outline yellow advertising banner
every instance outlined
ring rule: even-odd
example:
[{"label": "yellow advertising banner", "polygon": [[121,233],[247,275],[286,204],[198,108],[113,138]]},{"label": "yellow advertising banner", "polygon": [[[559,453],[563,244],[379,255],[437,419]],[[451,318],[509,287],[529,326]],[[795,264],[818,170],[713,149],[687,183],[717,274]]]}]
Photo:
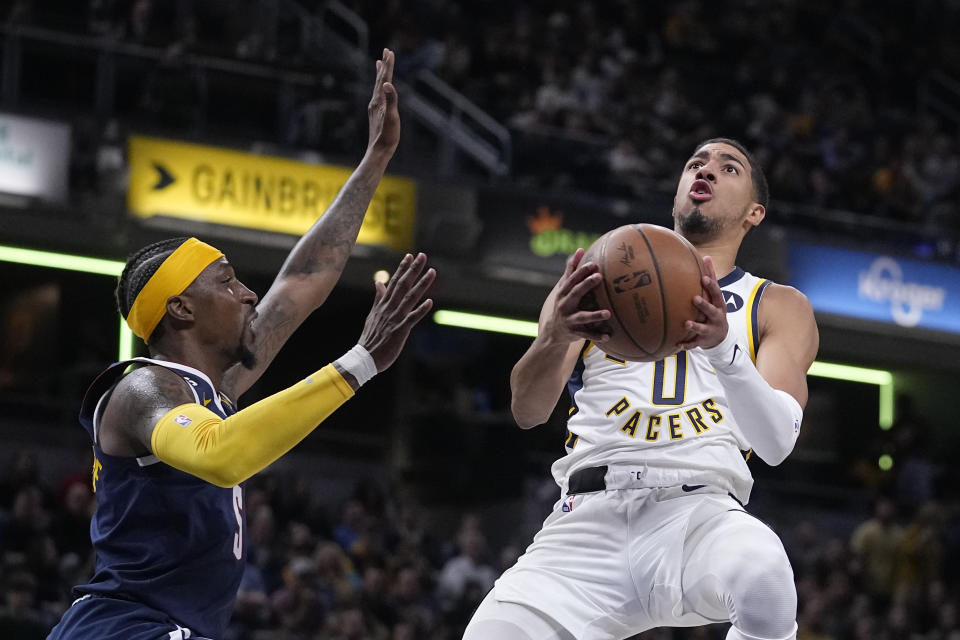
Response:
[{"label": "yellow advertising banner", "polygon": [[[286,159],[168,140],[133,136],[129,141],[130,177],[128,191],[128,210],[140,218],[162,215],[212,223],[300,235],[307,231],[329,206],[351,173],[348,169],[326,165],[313,165]],[[384,246],[400,251],[410,251],[414,238],[416,201],[416,182],[407,179],[385,176],[375,193],[359,233],[358,243]]]}]

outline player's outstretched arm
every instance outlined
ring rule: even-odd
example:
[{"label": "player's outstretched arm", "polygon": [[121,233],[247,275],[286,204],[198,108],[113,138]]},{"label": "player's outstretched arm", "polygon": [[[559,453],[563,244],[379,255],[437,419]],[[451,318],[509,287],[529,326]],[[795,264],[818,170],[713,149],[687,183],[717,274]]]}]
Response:
[{"label": "player's outstretched arm", "polygon": [[337,282],[349,257],[371,199],[398,145],[401,127],[398,108],[398,94],[392,82],[394,53],[384,48],[382,60],[377,61],[377,72],[371,100],[368,106],[369,136],[366,153],[331,205],[291,251],[275,280],[257,307],[258,316],[254,323],[256,365],[251,370],[239,365],[232,368],[225,377],[224,392],[236,399],[257,380],[292,334],[308,316],[323,303]]},{"label": "player's outstretched arm", "polygon": [[432,309],[432,301],[425,297],[436,276],[434,269],[426,269],[426,255],[405,256],[387,287],[377,283],[374,302],[357,345],[341,358],[311,374],[296,384],[225,418],[198,404],[182,379],[165,369],[154,367],[135,372],[122,381],[140,373],[136,380],[126,384],[118,401],[112,400],[106,409],[113,425],[130,424],[130,434],[142,450],[136,456],[150,452],[169,465],[219,486],[232,487],[260,471],[293,447],[352,396],[359,387],[377,373],[386,369],[396,360],[412,329]]},{"label": "player's outstretched arm", "polygon": [[746,345],[738,344],[737,337],[729,333],[724,303],[711,259],[705,256],[704,261],[708,273],[703,282],[707,297],[695,296],[694,303],[707,317],[704,323],[688,322],[687,326],[696,334],[695,339],[684,344],[684,348],[702,347],[718,374],[718,379],[724,388],[727,401],[741,431],[757,454],[768,464],[775,465],[783,461],[792,450],[798,436],[807,395],[806,373],[815,358],[820,341],[811,305],[803,294],[791,287],[773,284],[768,286],[761,301],[758,316],[760,335],[756,366],[750,361]]},{"label": "player's outstretched arm", "polygon": [[515,420],[520,427],[526,429],[542,424],[548,419],[573,369],[585,339],[601,343],[608,338],[595,326],[610,318],[607,310],[591,311],[580,310],[580,302],[584,295],[601,282],[598,266],[594,263],[581,264],[584,252],[579,248],[568,261],[563,275],[548,296],[541,310],[538,334],[531,345],[512,370],[510,379],[512,395],[511,407]]}]

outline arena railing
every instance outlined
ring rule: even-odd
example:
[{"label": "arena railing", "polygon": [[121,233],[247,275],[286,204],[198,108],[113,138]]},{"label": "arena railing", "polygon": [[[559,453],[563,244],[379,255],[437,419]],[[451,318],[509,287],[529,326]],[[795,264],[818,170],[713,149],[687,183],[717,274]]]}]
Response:
[{"label": "arena railing", "polygon": [[[171,61],[166,48],[63,32],[25,25],[1,25],[0,32],[3,42],[2,98],[4,107],[10,109],[20,109],[22,101],[24,53],[25,45],[32,44],[54,45],[46,54],[61,59],[68,60],[81,53],[95,56],[95,68],[92,107],[97,115],[106,118],[115,116],[118,81],[118,67],[121,62],[148,62],[156,67]],[[295,89],[306,90],[315,86],[318,81],[315,75],[299,71],[279,68],[275,66],[193,53],[186,53],[176,58],[176,64],[200,75],[200,84],[207,85],[210,78],[231,75],[266,83],[279,88],[274,94],[274,102],[277,112],[276,131],[281,133],[289,120],[293,106],[289,93]],[[205,112],[210,106],[200,103],[199,108]]]},{"label": "arena railing", "polygon": [[[430,71],[421,70],[409,78],[396,77],[396,81],[402,97],[401,105],[436,136],[439,144],[436,169],[441,174],[450,175],[456,172],[458,154],[462,153],[477,163],[492,176],[502,177],[510,173],[512,162],[512,145],[510,132],[484,110]],[[369,29],[363,18],[336,0],[325,2],[314,16],[295,0],[283,1],[308,26],[304,30],[309,36],[306,42],[318,52],[327,52],[351,61],[362,61],[357,65],[357,73],[373,67],[369,51]]]}]

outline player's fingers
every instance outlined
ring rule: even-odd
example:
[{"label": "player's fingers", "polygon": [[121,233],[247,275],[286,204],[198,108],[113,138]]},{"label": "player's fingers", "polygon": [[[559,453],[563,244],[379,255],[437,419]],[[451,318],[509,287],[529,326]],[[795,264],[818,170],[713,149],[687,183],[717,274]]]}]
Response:
[{"label": "player's fingers", "polygon": [[707,276],[703,276],[701,284],[708,299],[714,304],[719,307],[725,306],[722,292],[717,281]]},{"label": "player's fingers", "polygon": [[[707,319],[715,323],[721,322],[725,314],[725,307],[718,306],[715,302],[702,297],[696,294],[693,299],[693,303],[696,308],[706,315]],[[719,304],[723,305],[722,298]]]},{"label": "player's fingers", "polygon": [[420,303],[416,308],[407,314],[402,324],[404,330],[408,331],[425,317],[429,312],[432,309],[433,303],[432,299],[427,298]]},{"label": "player's fingers", "polygon": [[607,310],[597,310],[595,311],[579,311],[566,317],[565,324],[571,328],[578,328],[596,323],[604,322],[610,318],[610,312]]},{"label": "player's fingers", "polygon": [[705,256],[703,261],[708,273],[703,277],[702,284],[710,299],[719,306],[723,306],[723,296],[719,284],[713,260],[710,256]]},{"label": "player's fingers", "polygon": [[[581,264],[567,276],[566,275],[557,293],[558,298],[571,297],[573,289],[583,282],[587,278],[599,273],[599,266],[593,262],[590,262]],[[577,302],[585,292],[599,284],[600,280],[598,275],[596,280],[592,281],[583,292],[578,295]]]},{"label": "player's fingers", "polygon": [[403,297],[399,308],[402,313],[406,313],[420,301],[432,285],[436,277],[436,269],[430,268],[413,284]]},{"label": "player's fingers", "polygon": [[383,298],[386,293],[386,288],[384,284],[378,281],[374,282],[375,292],[374,305],[377,305]]},{"label": "player's fingers", "polygon": [[420,279],[425,268],[427,260],[425,254],[419,253],[410,264],[406,273],[398,280],[397,285],[389,302],[400,314],[405,314],[411,309],[419,298],[422,297],[422,293],[415,298],[410,293]]},{"label": "player's fingers", "polygon": [[[579,306],[580,301],[586,293],[600,285],[602,278],[600,274],[595,272],[585,276],[579,268],[570,281],[572,284],[565,293],[561,293],[563,307],[569,307],[571,311]],[[592,264],[583,267],[585,273],[589,273],[588,268],[597,266]]]},{"label": "player's fingers", "polygon": [[394,296],[397,289],[400,285],[401,280],[406,276],[410,269],[411,264],[415,261],[414,256],[408,253],[403,257],[394,273],[389,279],[385,289],[384,301],[389,302]]},{"label": "player's fingers", "polygon": [[398,95],[396,89],[392,83],[387,82],[383,84],[383,90],[386,103],[388,107],[392,107],[396,104],[398,99]]},{"label": "player's fingers", "polygon": [[698,336],[706,334],[707,332],[711,331],[711,326],[704,323],[700,323],[693,321],[687,320],[684,325],[687,330],[693,332]]},{"label": "player's fingers", "polygon": [[707,274],[705,274],[714,280],[718,280],[717,279],[714,262],[711,256],[704,256],[703,263],[706,269]]},{"label": "player's fingers", "polygon": [[574,272],[579,265],[585,252],[583,248],[578,248],[567,260],[564,276],[567,277]]},{"label": "player's fingers", "polygon": [[395,55],[393,51],[385,48],[383,56],[383,81],[386,83],[391,83],[392,81],[395,59]]}]

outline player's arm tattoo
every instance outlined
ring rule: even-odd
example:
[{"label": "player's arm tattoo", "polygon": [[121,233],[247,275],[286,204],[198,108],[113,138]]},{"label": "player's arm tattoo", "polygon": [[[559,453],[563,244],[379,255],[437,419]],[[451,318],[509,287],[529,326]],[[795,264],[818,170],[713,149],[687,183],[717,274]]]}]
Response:
[{"label": "player's arm tattoo", "polygon": [[151,453],[150,440],[154,427],[161,417],[177,406],[196,401],[185,380],[173,371],[160,367],[149,366],[133,371],[122,379],[112,392],[101,422],[101,446],[112,446],[118,454],[135,455],[147,455]]},{"label": "player's arm tattoo", "polygon": [[355,243],[364,216],[383,173],[383,168],[362,163],[346,183],[326,212],[300,240],[291,252],[280,271],[278,279],[307,275],[328,271],[341,272]]},{"label": "player's arm tattoo", "polygon": [[299,240],[289,255],[270,289],[257,307],[258,317],[254,325],[256,340],[253,348],[256,364],[251,370],[237,364],[226,373],[222,390],[234,399],[246,391],[259,377],[292,334],[308,316],[323,303],[337,282],[351,253],[368,207],[386,167],[385,162],[372,157],[364,159],[343,187],[330,207],[305,235]]}]

